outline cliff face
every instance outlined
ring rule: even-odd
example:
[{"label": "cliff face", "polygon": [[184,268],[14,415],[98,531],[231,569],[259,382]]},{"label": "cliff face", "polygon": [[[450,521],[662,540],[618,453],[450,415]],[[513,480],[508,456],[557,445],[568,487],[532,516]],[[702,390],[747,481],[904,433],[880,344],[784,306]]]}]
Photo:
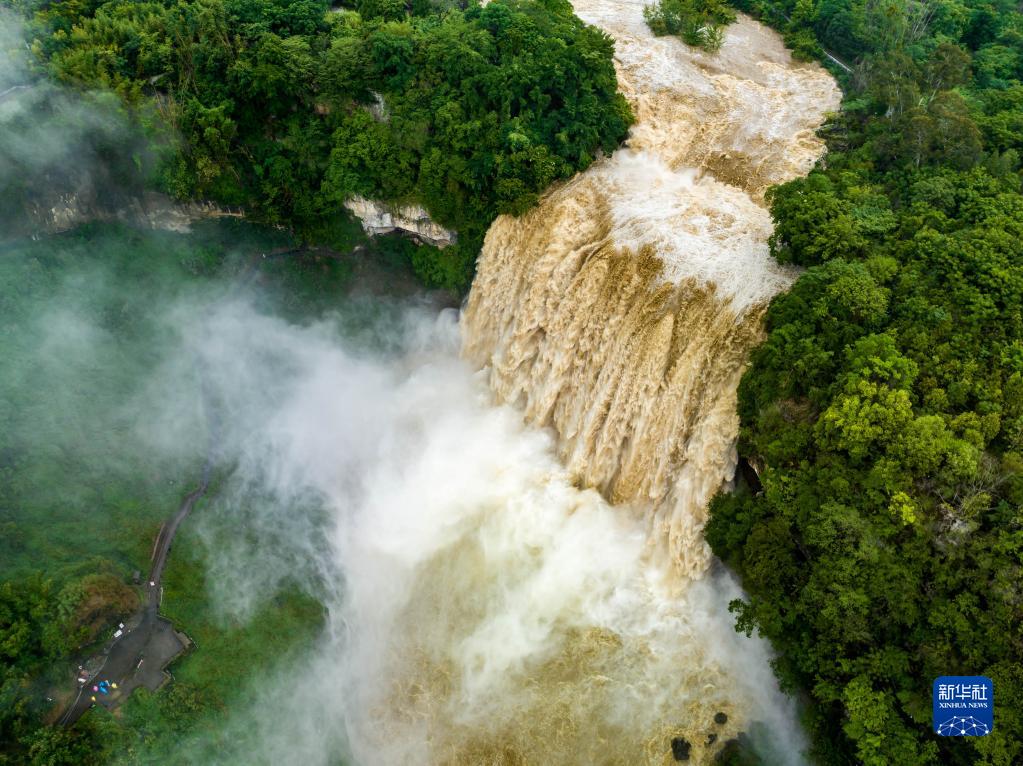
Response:
[{"label": "cliff face", "polygon": [[386,234],[396,231],[403,231],[415,236],[428,244],[443,248],[457,241],[457,234],[433,222],[426,210],[422,206],[416,205],[394,206],[357,196],[345,202],[345,207],[360,219],[364,230],[370,235]]},{"label": "cliff face", "polygon": [[0,241],[25,237],[35,237],[59,234],[93,221],[110,222],[116,221],[144,229],[188,232],[192,223],[201,219],[224,217],[244,217],[244,210],[219,207],[215,203],[198,201],[181,202],[158,192],[138,190],[100,190],[92,183],[58,182],[53,185],[36,184],[39,188],[29,190],[21,204],[0,207],[0,220],[4,220],[4,230]]},{"label": "cliff face", "polygon": [[91,221],[118,221],[143,228],[185,232],[190,231],[190,224],[198,219],[224,217],[244,217],[243,211],[226,209],[209,202],[179,202],[165,195],[154,192],[145,192],[139,195],[126,195],[110,199],[100,199],[88,189],[56,193],[51,197],[34,199],[27,207],[24,222],[32,235],[60,233]]},{"label": "cliff face", "polygon": [[[197,201],[180,202],[158,192],[116,193],[102,193],[89,184],[53,186],[40,193],[32,194],[24,207],[7,216],[12,221],[10,234],[17,236],[36,236],[57,234],[91,221],[118,221],[143,228],[187,232],[194,221],[207,218],[230,217],[244,217],[244,210],[223,208],[213,203]],[[418,205],[394,206],[356,196],[345,203],[345,207],[359,218],[366,233],[372,236],[399,231],[405,232],[428,244],[443,248],[457,241],[457,233],[433,222],[426,210]]]}]

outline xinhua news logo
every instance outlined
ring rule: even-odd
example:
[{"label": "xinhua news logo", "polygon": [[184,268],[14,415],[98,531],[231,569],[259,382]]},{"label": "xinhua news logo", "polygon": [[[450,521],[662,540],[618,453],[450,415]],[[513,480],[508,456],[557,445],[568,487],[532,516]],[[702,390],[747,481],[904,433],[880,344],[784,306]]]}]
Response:
[{"label": "xinhua news logo", "polygon": [[932,691],[933,711],[933,725],[935,733],[941,736],[985,736],[992,731],[994,723],[993,717],[994,693],[991,679],[980,676],[948,676],[937,678],[934,682]]}]

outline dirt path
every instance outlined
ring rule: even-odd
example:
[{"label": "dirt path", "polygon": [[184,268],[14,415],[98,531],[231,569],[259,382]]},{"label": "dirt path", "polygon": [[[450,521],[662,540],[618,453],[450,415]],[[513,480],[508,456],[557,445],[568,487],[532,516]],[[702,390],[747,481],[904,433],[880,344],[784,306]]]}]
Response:
[{"label": "dirt path", "polygon": [[[201,363],[197,360],[202,403],[209,431],[207,451],[199,485],[184,498],[177,511],[161,528],[154,546],[149,574],[144,587],[145,599],[139,611],[127,620],[123,633],[104,649],[99,667],[84,683],[80,682],[77,696],[58,720],[58,725],[71,726],[95,703],[111,709],[119,705],[140,685],[155,691],[166,679],[164,668],[187,647],[186,639],[176,632],[172,623],[158,614],[162,598],[162,577],[175,537],[181,525],[208,490],[220,437],[220,421],[212,401]],[[262,254],[253,258],[237,280],[239,288],[247,284],[253,276],[258,258],[267,256]],[[93,688],[105,679],[118,687],[109,694],[104,694]],[[292,248],[282,248],[269,255],[282,254]]]}]

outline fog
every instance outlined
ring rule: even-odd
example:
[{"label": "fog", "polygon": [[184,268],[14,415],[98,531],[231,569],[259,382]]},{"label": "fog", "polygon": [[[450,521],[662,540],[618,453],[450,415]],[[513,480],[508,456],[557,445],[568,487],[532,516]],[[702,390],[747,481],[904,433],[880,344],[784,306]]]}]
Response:
[{"label": "fog", "polygon": [[159,122],[153,121],[151,140],[144,139],[134,127],[115,93],[74,90],[54,85],[31,52],[23,22],[12,9],[0,8],[0,219],[3,223],[0,243],[18,235],[30,235],[67,229],[76,224],[107,214],[139,194],[154,165],[157,146],[167,146],[168,133],[157,139]]},{"label": "fog", "polygon": [[[381,337],[346,338],[336,317],[303,327],[257,312],[246,300],[233,297],[183,329],[183,347],[200,358],[210,398],[222,409],[220,459],[231,466],[230,477],[212,505],[191,520],[205,544],[213,602],[226,618],[247,620],[284,585],[304,587],[327,608],[327,626],[314,652],[255,679],[254,704],[234,715],[216,742],[191,741],[183,752],[224,763],[329,764],[348,757],[355,763],[500,762],[512,753],[530,763],[626,762],[666,748],[671,735],[686,735],[698,756],[711,732],[725,739],[753,720],[766,722],[779,763],[797,763],[803,742],[793,728],[793,706],[778,693],[763,643],[736,635],[727,605],[740,591],[722,569],[680,592],[649,562],[645,525],[637,509],[609,506],[595,491],[578,489],[556,458],[551,434],[525,427],[517,410],[495,404],[482,376],[461,359],[457,313],[412,307],[384,324]],[[728,712],[730,723],[714,725],[714,713]]]}]

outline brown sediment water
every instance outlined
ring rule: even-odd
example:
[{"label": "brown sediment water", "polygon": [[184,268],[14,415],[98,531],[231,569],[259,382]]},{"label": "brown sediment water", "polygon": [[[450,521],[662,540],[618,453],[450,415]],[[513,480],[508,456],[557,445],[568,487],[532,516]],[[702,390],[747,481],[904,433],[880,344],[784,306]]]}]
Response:
[{"label": "brown sediment water", "polygon": [[840,99],[834,80],[818,66],[794,63],[776,34],[745,16],[729,28],[720,53],[708,54],[669,37],[653,38],[642,19],[642,2],[576,0],[577,14],[615,37],[618,78],[638,117],[627,146],[549,194],[535,210],[519,218],[501,217],[489,231],[463,321],[466,355],[488,371],[489,384],[500,400],[522,406],[527,422],[556,430],[560,455],[580,485],[597,488],[612,503],[641,503],[659,556],[685,578],[697,577],[707,567],[708,553],[701,536],[708,499],[735,470],[736,386],[750,349],[760,340],[763,313],[771,297],[787,287],[796,274],[771,260],[767,243],[773,227],[763,199],[767,187],[807,173],[825,148],[814,132]]},{"label": "brown sediment water", "polygon": [[[488,233],[460,328],[463,355],[478,372],[472,388],[445,392],[475,402],[471,420],[453,416],[461,448],[476,446],[465,477],[439,471],[423,478],[424,493],[380,501],[388,507],[409,503],[415,506],[350,546],[361,557],[372,542],[377,551],[348,565],[378,579],[353,577],[346,616],[355,631],[349,671],[360,697],[347,722],[358,762],[456,764],[664,764],[673,762],[672,739],[685,739],[690,763],[709,763],[724,742],[760,719],[773,732],[778,763],[800,763],[800,736],[771,675],[762,643],[736,639],[726,605],[739,591],[728,579],[708,572],[711,557],[702,536],[709,499],[734,472],[737,386],[770,300],[797,276],[773,261],[767,247],[773,225],[763,199],[767,187],[807,173],[825,148],[814,132],[840,100],[834,80],[818,66],[793,62],[776,34],[745,16],[728,28],[722,50],[712,55],[649,33],[642,18],[643,0],[575,0],[576,13],[615,38],[618,78],[638,117],[626,147],[548,193],[535,209],[520,217],[501,216]],[[405,471],[429,471],[418,457]]]}]

